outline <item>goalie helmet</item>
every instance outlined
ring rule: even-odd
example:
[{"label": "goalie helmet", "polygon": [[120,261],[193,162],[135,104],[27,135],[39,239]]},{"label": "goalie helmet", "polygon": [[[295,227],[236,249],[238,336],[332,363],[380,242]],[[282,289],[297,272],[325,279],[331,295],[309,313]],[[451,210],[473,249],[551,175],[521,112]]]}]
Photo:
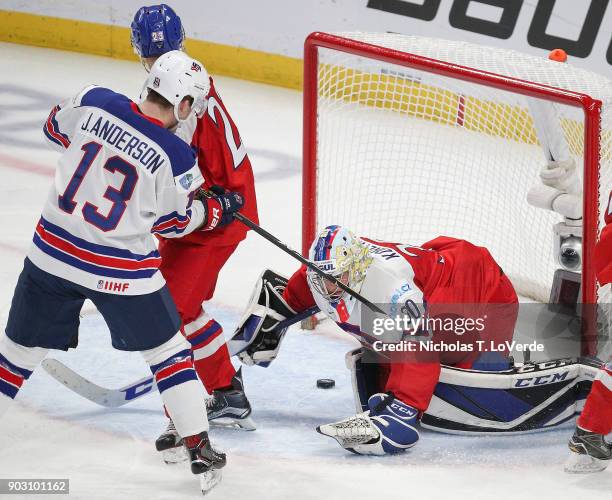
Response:
[{"label": "goalie helmet", "polygon": [[[326,273],[331,275],[356,292],[360,291],[363,282],[368,268],[372,262],[372,258],[366,245],[348,229],[340,226],[327,226],[317,237],[311,246],[309,253],[310,260]],[[307,270],[307,280],[315,301],[321,310],[337,322],[346,322],[357,300],[332,282],[328,281],[312,270]]]},{"label": "goalie helmet", "polygon": [[200,62],[190,57],[183,52],[175,50],[166,53],[159,57],[152,67],[144,86],[156,92],[174,105],[174,115],[179,122],[184,121],[179,118],[179,106],[184,97],[191,97],[193,101],[191,108],[193,113],[200,119],[207,107],[207,97],[210,90],[210,79],[206,70]]},{"label": "goalie helmet", "polygon": [[170,6],[163,4],[158,5],[144,6],[137,11],[131,24],[131,41],[134,51],[139,57],[144,58],[157,57],[172,50],[182,50],[185,36],[183,27],[179,17]]}]

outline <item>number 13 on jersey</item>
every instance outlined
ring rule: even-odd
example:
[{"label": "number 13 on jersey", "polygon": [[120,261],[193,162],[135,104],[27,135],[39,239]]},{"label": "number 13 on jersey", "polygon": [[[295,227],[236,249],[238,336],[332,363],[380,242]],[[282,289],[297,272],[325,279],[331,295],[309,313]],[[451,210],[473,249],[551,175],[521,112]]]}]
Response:
[{"label": "number 13 on jersey", "polygon": [[[102,168],[114,174],[120,174],[124,177],[119,190],[109,185],[102,196],[113,204],[107,214],[100,213],[98,206],[94,204],[95,200],[88,201],[83,205],[82,212],[84,220],[105,232],[115,229],[121,220],[138,180],[138,174],[135,167],[118,156],[113,156],[104,163]],[[77,205],[74,199],[86,176],[103,146],[95,142],[88,142],[81,147],[84,153],[78,165],[63,194],[58,196],[58,204],[61,209],[69,214],[73,213]]]}]

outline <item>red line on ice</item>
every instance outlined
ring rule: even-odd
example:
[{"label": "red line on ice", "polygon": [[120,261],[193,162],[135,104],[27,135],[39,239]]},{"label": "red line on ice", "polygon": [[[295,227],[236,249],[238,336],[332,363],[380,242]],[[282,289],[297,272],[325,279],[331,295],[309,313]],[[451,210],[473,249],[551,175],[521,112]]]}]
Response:
[{"label": "red line on ice", "polygon": [[14,156],[0,153],[0,164],[4,167],[10,168],[49,177],[53,177],[55,173],[55,169],[46,165],[24,160]]}]

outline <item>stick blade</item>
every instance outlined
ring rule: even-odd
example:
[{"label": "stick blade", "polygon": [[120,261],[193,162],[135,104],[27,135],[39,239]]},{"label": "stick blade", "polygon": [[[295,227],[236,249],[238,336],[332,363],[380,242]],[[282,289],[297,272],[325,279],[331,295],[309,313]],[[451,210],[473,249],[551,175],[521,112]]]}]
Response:
[{"label": "stick blade", "polygon": [[52,377],[66,387],[86,399],[96,404],[109,408],[114,408],[122,406],[129,401],[121,391],[113,390],[104,388],[84,378],[61,362],[52,358],[46,358],[41,364],[44,370]]}]

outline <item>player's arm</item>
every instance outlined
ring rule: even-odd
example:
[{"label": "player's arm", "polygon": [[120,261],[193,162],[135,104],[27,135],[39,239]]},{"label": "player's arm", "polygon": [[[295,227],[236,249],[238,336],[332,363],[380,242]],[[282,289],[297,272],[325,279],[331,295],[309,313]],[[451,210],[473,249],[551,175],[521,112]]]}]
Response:
[{"label": "player's arm", "polygon": [[612,283],[612,192],[611,190],[609,197],[605,218],[606,225],[601,232],[600,238],[595,247],[594,254],[595,267],[597,278],[601,285],[604,285]]},{"label": "player's arm", "polygon": [[165,238],[172,238],[184,236],[200,228],[205,221],[205,208],[201,200],[196,199],[196,193],[204,181],[201,173],[196,163],[195,155],[191,148],[179,141],[180,144],[173,152],[170,158],[172,168],[161,172],[156,179],[156,189],[157,209],[156,218],[151,229],[151,232]]},{"label": "player's arm", "polygon": [[59,151],[63,151],[69,147],[73,137],[75,128],[82,113],[80,107],[82,98],[90,91],[95,88],[94,84],[86,87],[73,97],[68,99],[53,107],[49,115],[43,125],[43,133],[50,144]]},{"label": "player's arm", "polygon": [[290,278],[286,287],[283,292],[282,296],[286,303],[295,311],[300,312],[305,310],[315,305],[315,301],[307,281],[306,272],[306,266],[302,265]]},{"label": "player's arm", "polygon": [[206,193],[200,189],[204,181],[202,174],[197,164],[194,151],[187,145],[179,141],[172,158],[172,173],[166,172],[159,175],[157,179],[157,198],[158,204],[157,217],[153,224],[151,232],[166,238],[172,238],[184,236],[196,230],[209,231],[227,224],[233,220],[233,213],[239,210],[243,204],[242,198],[239,194],[222,190],[210,193]]}]

